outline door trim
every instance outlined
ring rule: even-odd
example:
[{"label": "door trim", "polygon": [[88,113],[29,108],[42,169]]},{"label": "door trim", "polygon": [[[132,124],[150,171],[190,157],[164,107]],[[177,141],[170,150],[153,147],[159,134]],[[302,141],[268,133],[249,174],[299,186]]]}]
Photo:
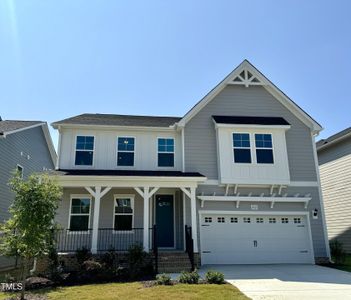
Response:
[{"label": "door trim", "polygon": [[156,197],[159,195],[171,195],[173,198],[173,240],[174,246],[172,247],[159,247],[159,249],[163,249],[167,250],[168,249],[175,250],[176,248],[176,227],[175,220],[176,222],[175,212],[176,214],[175,205],[175,192],[174,190],[170,192],[166,191],[157,192],[153,197],[153,223],[156,224]]},{"label": "door trim", "polygon": [[[228,211],[212,210],[214,211],[208,210],[200,210],[202,211],[198,211],[199,216],[200,234],[200,250],[201,248],[201,240],[202,242],[201,229],[202,215],[206,214],[213,215],[221,214],[228,215],[283,215],[287,215],[306,216],[307,223],[308,227],[308,234],[311,253],[311,263],[315,265],[315,259],[311,227],[309,211],[288,211],[290,212],[282,211]],[[200,252],[201,254],[201,249]]]}]

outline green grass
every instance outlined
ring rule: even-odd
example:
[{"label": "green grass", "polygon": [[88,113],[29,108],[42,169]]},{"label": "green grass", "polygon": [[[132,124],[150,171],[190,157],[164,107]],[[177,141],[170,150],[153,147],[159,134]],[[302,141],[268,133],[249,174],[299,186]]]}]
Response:
[{"label": "green grass", "polygon": [[348,254],[346,257],[345,263],[342,265],[333,265],[333,269],[334,268],[345,271],[351,272],[351,254]]},{"label": "green grass", "polygon": [[[243,300],[249,299],[240,292],[240,291],[230,284],[217,285],[203,284],[193,285],[179,284],[172,286],[162,286],[144,287],[141,283],[136,282],[132,283],[121,283],[97,284],[58,288],[39,292],[41,293],[45,293],[50,300],[69,300],[78,299],[91,300],[130,299],[144,300],[148,299],[159,300],[169,299],[176,300],[204,299]],[[0,292],[0,300],[6,299],[9,295]]]}]

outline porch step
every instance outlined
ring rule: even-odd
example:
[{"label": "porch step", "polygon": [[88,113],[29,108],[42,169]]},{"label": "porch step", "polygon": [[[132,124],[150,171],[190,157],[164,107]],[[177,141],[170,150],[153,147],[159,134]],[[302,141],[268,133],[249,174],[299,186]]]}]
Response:
[{"label": "porch step", "polygon": [[158,265],[158,269],[159,273],[177,273],[183,271],[190,271],[191,269],[191,263],[189,259],[188,254],[184,252],[161,252],[160,254],[159,252]]}]

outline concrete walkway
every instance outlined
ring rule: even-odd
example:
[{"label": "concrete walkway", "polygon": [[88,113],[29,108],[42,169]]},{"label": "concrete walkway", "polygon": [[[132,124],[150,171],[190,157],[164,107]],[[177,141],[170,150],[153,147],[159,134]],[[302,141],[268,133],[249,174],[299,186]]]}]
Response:
[{"label": "concrete walkway", "polygon": [[200,276],[203,277],[207,270],[215,270],[224,273],[226,281],[234,285],[247,296],[253,300],[274,299],[284,300],[287,299],[296,299],[300,300],[305,299],[325,299],[332,300],[343,299],[341,300],[351,299],[351,273],[345,272],[330,268],[313,265],[218,265],[212,266],[208,265],[202,267],[199,271]]}]

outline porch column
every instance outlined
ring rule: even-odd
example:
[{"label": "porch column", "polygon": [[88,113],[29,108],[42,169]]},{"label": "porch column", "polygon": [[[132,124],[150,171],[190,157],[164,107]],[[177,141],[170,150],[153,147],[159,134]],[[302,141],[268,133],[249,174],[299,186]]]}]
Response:
[{"label": "porch column", "polygon": [[95,189],[94,209],[93,220],[92,240],[91,252],[94,254],[98,253],[97,252],[98,238],[99,215],[100,208],[101,192],[101,187],[99,186],[98,185]]},{"label": "porch column", "polygon": [[191,223],[192,235],[194,246],[194,252],[197,253],[198,251],[198,247],[197,228],[197,222],[196,203],[196,188],[191,186],[190,191],[191,210]]}]

